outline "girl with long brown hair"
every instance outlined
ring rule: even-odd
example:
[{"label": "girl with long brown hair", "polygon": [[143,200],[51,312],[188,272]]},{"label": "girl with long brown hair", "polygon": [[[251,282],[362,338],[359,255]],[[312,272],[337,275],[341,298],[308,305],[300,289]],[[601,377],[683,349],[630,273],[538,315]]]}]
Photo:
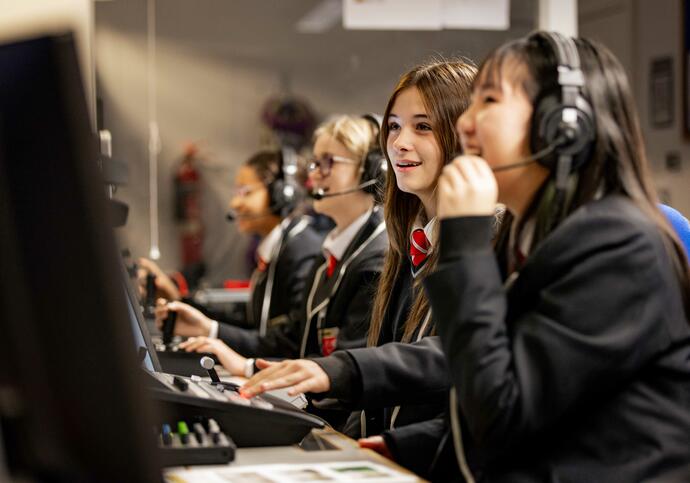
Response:
[{"label": "girl with long brown hair", "polygon": [[[437,62],[420,66],[403,75],[391,96],[385,111],[380,143],[386,147],[386,155],[389,165],[388,178],[385,190],[385,219],[389,236],[390,247],[375,300],[368,340],[370,347],[395,340],[408,342],[429,331],[428,303],[421,287],[421,280],[435,267],[437,255],[433,247],[436,238],[436,184],[442,168],[460,148],[453,126],[457,116],[465,110],[469,102],[468,92],[476,69],[466,62]],[[393,314],[395,305],[403,310]],[[403,304],[395,299],[406,298]]]},{"label": "girl with long brown hair", "polygon": [[[430,334],[433,330],[428,303],[420,281],[435,268],[436,261],[436,184],[443,168],[460,148],[454,126],[456,120],[469,104],[469,94],[475,71],[472,65],[464,61],[448,62],[439,61],[417,67],[403,75],[391,96],[385,111],[381,137],[388,165],[387,180],[384,196],[384,213],[390,244],[375,299],[368,339],[368,346],[376,346],[392,342],[415,342]],[[360,357],[367,358],[366,351],[356,349],[326,358],[282,362],[262,371],[247,384],[247,395],[277,386],[294,385],[293,392],[322,392],[332,386],[334,391],[331,396],[338,397],[339,386],[346,388],[351,385],[350,376],[358,373],[357,365]],[[444,410],[445,399],[441,397],[413,408],[388,405],[372,393],[373,403],[361,405],[366,409],[361,418],[351,419],[345,431],[352,436],[376,435],[385,429],[431,418]],[[419,370],[426,364],[406,361],[400,363],[403,370]],[[444,384],[437,393],[441,396],[448,387]],[[340,370],[344,363],[348,367],[344,374]],[[271,364],[259,362],[260,367],[266,368]],[[328,388],[317,384],[326,381]]]}]

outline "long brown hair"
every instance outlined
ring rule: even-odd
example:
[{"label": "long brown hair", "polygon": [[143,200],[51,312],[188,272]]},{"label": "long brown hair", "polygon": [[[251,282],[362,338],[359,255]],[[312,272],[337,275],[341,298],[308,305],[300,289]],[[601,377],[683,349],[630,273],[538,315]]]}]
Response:
[{"label": "long brown hair", "polygon": [[[387,150],[387,141],[389,133],[388,118],[398,96],[403,90],[414,87],[418,89],[430,120],[432,131],[439,146],[443,162],[447,164],[460,149],[459,142],[455,129],[456,121],[469,105],[473,80],[476,73],[474,65],[466,61],[436,61],[416,67],[402,76],[389,100],[384,114],[380,137],[380,142],[388,164],[384,197],[384,216],[390,244],[376,294],[368,337],[368,345],[375,346],[378,342],[390,296],[408,251],[410,233],[416,218],[424,209],[418,197],[398,189],[394,172]],[[428,311],[429,305],[420,281],[435,268],[437,260],[437,251],[432,247],[428,258],[413,284],[413,303],[404,325],[403,341],[409,341]]]},{"label": "long brown hair", "polygon": [[[658,199],[649,171],[644,143],[631,89],[623,67],[611,52],[601,44],[585,39],[575,39],[585,81],[583,94],[590,102],[596,122],[596,138],[590,159],[578,172],[572,175],[569,191],[559,207],[549,199],[549,180],[535,196],[523,220],[535,213],[536,228],[531,251],[568,216],[579,207],[601,195],[617,193],[629,198],[658,226],[680,283],[686,310],[686,316],[690,316],[690,271],[684,249],[677,235],[658,207]],[[541,32],[531,36],[502,45],[484,61],[477,77],[477,83],[491,75],[498,82],[506,60],[516,60],[526,66],[524,75],[519,74],[515,84],[520,85],[534,104],[540,94],[557,88],[557,61],[553,51]],[[497,240],[508,240],[507,233],[512,223],[512,215],[506,214]],[[541,208],[550,205],[550,211]],[[513,70],[520,73],[523,69]]]}]

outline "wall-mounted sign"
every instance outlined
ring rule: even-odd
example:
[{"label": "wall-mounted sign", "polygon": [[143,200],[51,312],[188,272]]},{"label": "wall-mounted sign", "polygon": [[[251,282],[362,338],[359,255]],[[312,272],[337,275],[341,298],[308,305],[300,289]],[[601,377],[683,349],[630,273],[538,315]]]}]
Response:
[{"label": "wall-mounted sign", "polygon": [[674,109],[673,60],[671,56],[652,59],[650,66],[650,117],[652,126],[656,128],[666,128],[672,126],[674,118]]},{"label": "wall-mounted sign", "polygon": [[347,29],[396,30],[430,30],[453,29],[503,30],[509,29],[509,16],[510,4],[509,0],[343,0],[343,26]]}]

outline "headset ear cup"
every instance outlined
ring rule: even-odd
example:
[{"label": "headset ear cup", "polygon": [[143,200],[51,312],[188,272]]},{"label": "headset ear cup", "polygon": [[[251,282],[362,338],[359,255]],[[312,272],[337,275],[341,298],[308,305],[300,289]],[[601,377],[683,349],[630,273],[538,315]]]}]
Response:
[{"label": "headset ear cup", "polygon": [[[558,125],[554,121],[555,117],[560,111],[561,104],[557,96],[554,93],[541,96],[536,102],[532,118],[530,144],[532,155],[545,149],[555,138],[550,138],[548,133],[550,133],[553,127]],[[555,152],[537,159],[539,163],[552,171],[556,165],[558,156]]]},{"label": "headset ear cup", "polygon": [[[596,134],[590,104],[579,95],[576,100],[576,110],[577,120],[575,131],[568,136],[572,141],[560,146],[555,147],[553,153],[538,159],[539,163],[551,170],[555,169],[559,155],[565,154],[572,157],[571,171],[575,171],[585,164],[590,155]],[[557,95],[551,93],[540,98],[536,105],[532,119],[530,143],[532,154],[539,152],[558,142],[562,138],[566,136],[562,120],[563,116],[563,110],[569,108],[561,103]]]},{"label": "headset ear cup", "polygon": [[285,217],[294,210],[297,205],[299,192],[298,194],[296,187],[295,187],[286,182],[282,179],[277,179],[270,184],[269,191],[270,200],[269,209],[272,213],[281,217]]},{"label": "headset ear cup", "polygon": [[[297,155],[284,146],[279,153],[279,168],[275,178],[268,186],[269,198],[269,210],[274,214],[282,218],[286,217],[295,210],[304,198],[304,187],[298,179],[297,174],[299,170],[296,157],[289,158]],[[292,163],[286,162],[286,159],[292,159]]]},{"label": "headset ear cup", "polygon": [[284,183],[282,179],[276,179],[270,184],[268,188],[269,198],[269,210],[274,214],[280,215],[282,211],[284,204],[283,195],[284,187]]},{"label": "headset ear cup", "polygon": [[385,159],[381,151],[378,147],[369,151],[364,161],[364,168],[360,180],[361,185],[371,180],[376,180],[376,183],[363,188],[361,189],[366,193],[374,195],[378,195],[384,180],[384,174],[383,163],[385,163]]},{"label": "headset ear cup", "polygon": [[379,136],[383,118],[377,114],[367,113],[360,117],[372,123],[375,130],[373,139],[375,140],[366,155],[363,162],[363,169],[360,178],[360,185],[372,180],[376,180],[376,183],[362,188],[363,192],[373,195],[377,203],[381,201],[387,166],[385,157],[381,148],[378,143]]},{"label": "headset ear cup", "polygon": [[576,100],[577,124],[577,136],[572,144],[564,148],[563,153],[572,155],[572,170],[574,171],[579,169],[590,159],[595,142],[596,136],[596,126],[592,110],[588,101],[579,95]]}]

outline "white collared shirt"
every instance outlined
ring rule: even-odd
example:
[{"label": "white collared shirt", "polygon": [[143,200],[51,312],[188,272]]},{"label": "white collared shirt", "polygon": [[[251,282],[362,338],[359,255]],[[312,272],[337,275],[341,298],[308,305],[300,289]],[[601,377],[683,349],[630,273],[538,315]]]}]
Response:
[{"label": "white collared shirt", "polygon": [[[280,243],[284,229],[286,229],[290,222],[290,218],[286,218],[279,224],[274,227],[261,241],[256,251],[257,256],[267,264],[271,262],[279,243]],[[214,339],[218,337],[219,326],[219,322],[215,320],[211,320],[211,324],[208,337]]]},{"label": "white collared shirt", "polygon": [[281,239],[283,230],[289,225],[290,220],[286,218],[281,223],[277,225],[270,231],[268,235],[263,238],[258,246],[256,251],[258,256],[262,260],[267,264],[271,262],[274,255],[274,252]]},{"label": "white collared shirt", "polygon": [[[434,239],[434,231],[437,221],[437,217],[433,217],[432,219],[428,221],[426,225],[422,227],[421,221],[418,216],[413,225],[412,232],[418,229],[422,229],[424,232],[426,237],[430,244],[430,247],[433,247]],[[410,240],[412,240],[412,233],[410,233]]]},{"label": "white collared shirt", "polygon": [[323,243],[322,248],[325,258],[328,259],[329,255],[333,255],[340,262],[344,254],[355,236],[367,221],[373,212],[372,207],[349,224],[345,229],[338,231],[337,227],[328,234]]}]

